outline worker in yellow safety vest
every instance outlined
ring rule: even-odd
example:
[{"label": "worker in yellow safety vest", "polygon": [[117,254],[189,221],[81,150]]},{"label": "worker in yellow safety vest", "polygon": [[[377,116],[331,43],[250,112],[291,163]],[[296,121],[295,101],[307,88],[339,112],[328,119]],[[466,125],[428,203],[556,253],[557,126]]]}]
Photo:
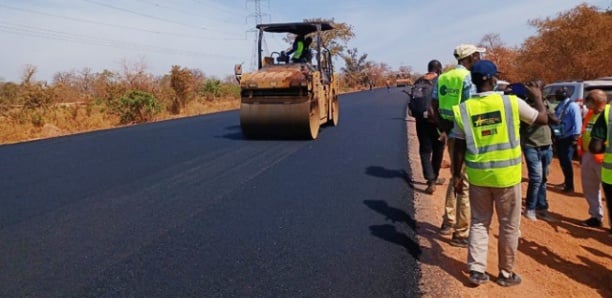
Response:
[{"label": "worker in yellow safety vest", "polygon": [[[432,99],[433,118],[441,132],[440,140],[443,141],[447,140],[449,155],[453,155],[452,151],[454,140],[452,107],[470,98],[471,94],[475,93],[476,89],[472,82],[469,70],[473,64],[480,60],[480,54],[485,52],[485,48],[480,48],[470,44],[461,44],[454,49],[453,55],[457,59],[458,63],[455,68],[440,75],[433,90]],[[445,203],[445,211],[443,217],[440,233],[444,235],[453,234],[450,244],[459,247],[467,247],[469,232],[469,224],[470,212],[468,190],[468,185],[466,181],[461,191],[455,192],[452,179],[447,188]],[[451,168],[453,165],[453,161],[451,158]]]},{"label": "worker in yellow safety vest", "polygon": [[610,220],[610,227],[609,232],[612,236],[612,217],[609,215],[612,214],[612,203],[610,202],[612,199],[612,148],[611,144],[612,136],[612,130],[608,128],[612,125],[610,114],[610,104],[607,104],[604,109],[603,115],[597,119],[591,130],[591,140],[589,146],[589,151],[594,154],[600,153],[604,153],[604,157],[601,172],[601,179],[607,207],[609,220]]},{"label": "worker in yellow safety vest", "polygon": [[452,169],[455,191],[460,191],[463,186],[462,164],[465,162],[469,192],[471,215],[468,248],[468,269],[470,273],[469,279],[472,284],[479,285],[490,280],[486,272],[489,230],[494,206],[497,213],[500,227],[499,245],[499,275],[496,281],[503,286],[513,286],[521,283],[521,277],[514,272],[514,266],[517,254],[522,199],[521,188],[522,177],[520,136],[519,129],[521,121],[527,124],[547,124],[548,118],[547,112],[543,104],[539,85],[532,83],[527,85],[529,96],[535,103],[533,108],[525,101],[513,95],[504,95],[494,91],[498,73],[495,64],[487,60],[480,60],[471,67],[471,76],[478,92],[469,99],[453,108],[455,136],[455,141],[453,150],[455,163]]},{"label": "worker in yellow safety vest", "polygon": [[590,217],[583,222],[583,225],[591,227],[601,227],[604,216],[601,195],[601,170],[604,157],[603,153],[594,154],[589,152],[589,146],[591,138],[591,131],[595,123],[604,110],[607,99],[606,93],[598,88],[589,92],[584,100],[588,110],[584,118],[580,137],[578,140],[578,153],[581,160],[581,180],[584,195],[589,207],[588,212]]}]

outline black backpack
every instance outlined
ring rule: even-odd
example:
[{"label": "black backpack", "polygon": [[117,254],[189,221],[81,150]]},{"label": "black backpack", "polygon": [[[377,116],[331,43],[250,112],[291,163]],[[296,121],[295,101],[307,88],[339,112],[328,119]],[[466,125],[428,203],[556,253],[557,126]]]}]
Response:
[{"label": "black backpack", "polygon": [[414,84],[412,88],[411,97],[410,101],[408,105],[410,110],[413,117],[418,118],[424,118],[423,115],[424,112],[428,111],[431,105],[432,97],[434,86],[433,80],[428,80],[421,76]]}]

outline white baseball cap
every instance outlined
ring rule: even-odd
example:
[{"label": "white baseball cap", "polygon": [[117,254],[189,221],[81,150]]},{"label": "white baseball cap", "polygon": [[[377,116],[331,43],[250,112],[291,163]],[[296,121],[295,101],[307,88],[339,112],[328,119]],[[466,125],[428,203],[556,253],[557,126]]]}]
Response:
[{"label": "white baseball cap", "polygon": [[476,47],[475,45],[471,44],[461,44],[454,49],[454,51],[453,55],[459,60],[463,59],[475,53],[476,52],[482,53],[487,52],[485,48]]}]

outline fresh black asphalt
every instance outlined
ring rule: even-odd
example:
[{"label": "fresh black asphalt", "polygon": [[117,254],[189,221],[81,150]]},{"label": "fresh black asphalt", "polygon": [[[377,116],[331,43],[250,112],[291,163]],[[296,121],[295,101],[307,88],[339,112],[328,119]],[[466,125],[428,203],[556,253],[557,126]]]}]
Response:
[{"label": "fresh black asphalt", "polygon": [[59,296],[136,297],[409,297],[419,296],[417,262],[419,247],[416,241],[412,191],[408,183],[410,168],[408,164],[404,110],[406,99],[399,89],[379,89],[340,96],[340,126],[322,127],[318,140],[244,140],[240,131],[238,111],[234,111],[17,144],[0,146],[0,297],[55,297]]}]

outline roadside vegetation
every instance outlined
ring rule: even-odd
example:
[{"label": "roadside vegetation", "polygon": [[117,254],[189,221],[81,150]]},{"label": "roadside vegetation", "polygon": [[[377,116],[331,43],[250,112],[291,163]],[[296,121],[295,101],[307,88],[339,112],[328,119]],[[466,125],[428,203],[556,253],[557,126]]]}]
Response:
[{"label": "roadside vegetation", "polygon": [[[12,143],[31,139],[54,136],[131,124],[207,113],[239,108],[240,89],[232,75],[222,79],[206,76],[202,70],[174,66],[164,76],[155,76],[147,73],[144,62],[131,65],[124,61],[122,71],[105,70],[97,74],[86,68],[79,71],[60,72],[49,82],[36,80],[36,66],[25,66],[20,82],[0,82],[0,144]],[[609,58],[612,51],[612,40],[608,37],[612,29],[612,11],[582,4],[553,18],[532,20],[528,23],[537,29],[537,34],[528,38],[518,47],[507,46],[498,33],[486,33],[480,41],[480,46],[487,48],[486,58],[494,61],[503,73],[503,79],[513,82],[540,79],[547,83],[558,80],[577,79],[587,80],[611,75],[612,62]],[[384,86],[388,79],[394,86],[398,73],[413,80],[422,75],[413,71],[411,66],[402,65],[396,70],[389,64],[368,59],[368,54],[347,46],[355,36],[352,25],[336,22],[332,19],[311,19],[303,21],[321,20],[331,22],[337,30],[325,32],[321,43],[345,64],[335,70],[340,72],[342,91],[350,91],[368,88],[370,83],[377,87]],[[448,61],[447,69],[453,67],[454,62]]]}]

